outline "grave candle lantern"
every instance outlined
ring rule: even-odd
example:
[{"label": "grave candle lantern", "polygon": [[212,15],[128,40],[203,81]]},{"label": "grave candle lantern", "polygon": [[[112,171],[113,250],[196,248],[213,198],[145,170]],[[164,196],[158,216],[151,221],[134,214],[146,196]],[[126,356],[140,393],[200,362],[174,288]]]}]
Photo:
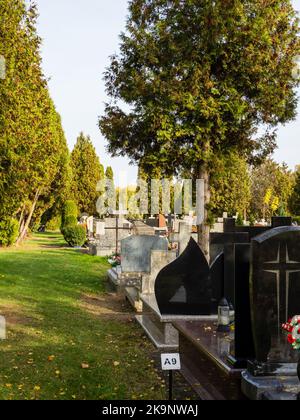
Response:
[{"label": "grave candle lantern", "polygon": [[229,304],[230,314],[230,323],[231,325],[235,323],[235,310],[232,304],[232,303]]},{"label": "grave candle lantern", "polygon": [[220,332],[230,332],[230,309],[229,304],[226,298],[224,298],[220,301],[218,309],[218,327],[217,331]]}]

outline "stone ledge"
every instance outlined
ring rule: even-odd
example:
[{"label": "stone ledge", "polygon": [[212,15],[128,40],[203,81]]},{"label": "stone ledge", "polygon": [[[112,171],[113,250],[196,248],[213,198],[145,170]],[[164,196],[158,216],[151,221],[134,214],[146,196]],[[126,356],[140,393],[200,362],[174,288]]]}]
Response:
[{"label": "stone ledge", "polygon": [[[147,318],[147,324],[145,321],[145,317],[142,315],[137,315],[136,318],[137,321],[143,329],[144,331],[147,335],[156,348],[160,350],[177,350],[178,348],[178,344],[167,344],[165,343],[163,335],[149,318]],[[151,328],[149,328],[149,322],[151,322]]]},{"label": "stone ledge", "polygon": [[242,390],[245,396],[251,400],[277,400],[275,399],[284,400],[297,400],[297,396],[300,392],[300,386],[298,377],[296,375],[293,377],[276,376],[272,377],[256,377],[252,375],[247,371],[242,373]]}]

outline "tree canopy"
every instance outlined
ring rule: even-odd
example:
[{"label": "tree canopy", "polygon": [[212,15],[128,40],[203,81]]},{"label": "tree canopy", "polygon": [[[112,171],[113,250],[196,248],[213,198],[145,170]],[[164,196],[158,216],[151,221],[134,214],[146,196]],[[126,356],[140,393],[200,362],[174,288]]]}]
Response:
[{"label": "tree canopy", "polygon": [[[192,177],[205,179],[205,201],[208,206],[210,199],[209,178],[216,161],[232,152],[237,152],[251,163],[260,161],[273,151],[276,143],[276,126],[295,119],[297,102],[296,87],[300,84],[294,73],[295,60],[300,51],[298,18],[290,0],[131,0],[129,4],[129,16],[125,33],[121,34],[120,54],[112,56],[110,65],[105,74],[107,92],[111,100],[107,105],[105,113],[100,120],[100,127],[109,142],[108,151],[115,156],[126,156],[147,168],[160,167],[166,174],[173,175],[184,169],[190,171]],[[203,246],[207,255],[208,231],[202,225]],[[265,128],[260,136],[259,129]]]},{"label": "tree canopy", "polygon": [[[225,154],[233,148],[244,154],[248,160],[264,156],[274,149],[275,141],[274,127],[279,123],[285,123],[295,117],[297,99],[295,90],[299,82],[293,75],[295,59],[299,53],[298,22],[290,0],[252,0],[248,1],[230,0],[192,0],[188,1],[174,0],[131,0],[126,33],[121,34],[121,53],[112,57],[110,66],[105,75],[107,91],[112,101],[107,105],[105,114],[100,120],[100,128],[109,141],[108,150],[114,155],[127,155],[135,162],[162,167],[172,175],[183,167],[190,170],[202,162],[212,161],[216,154]],[[255,138],[260,124],[266,125],[265,135]],[[131,106],[127,113],[120,105],[120,100]]]}]

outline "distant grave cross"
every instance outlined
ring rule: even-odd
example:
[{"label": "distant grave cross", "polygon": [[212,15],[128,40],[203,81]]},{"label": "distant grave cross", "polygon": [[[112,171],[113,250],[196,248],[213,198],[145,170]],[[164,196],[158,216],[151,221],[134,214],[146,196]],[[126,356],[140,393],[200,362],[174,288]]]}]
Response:
[{"label": "distant grave cross", "polygon": [[187,246],[189,242],[192,235],[192,226],[189,224],[184,223],[180,223],[179,226],[179,231],[178,233],[174,233],[170,235],[170,242],[173,243],[178,243],[178,250],[180,256],[183,253]]},{"label": "distant grave cross", "polygon": [[279,244],[277,259],[274,261],[264,262],[264,271],[267,272],[272,273],[276,275],[277,299],[277,307],[278,325],[280,330],[281,324],[287,321],[289,317],[289,311],[288,313],[289,305],[290,281],[290,275],[294,273],[300,273],[300,262],[296,261],[292,261],[289,256],[288,244]]}]

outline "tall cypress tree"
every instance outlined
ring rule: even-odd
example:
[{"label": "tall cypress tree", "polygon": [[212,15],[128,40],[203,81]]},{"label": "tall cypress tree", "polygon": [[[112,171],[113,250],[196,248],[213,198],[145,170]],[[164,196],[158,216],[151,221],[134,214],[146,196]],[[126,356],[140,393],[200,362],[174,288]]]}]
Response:
[{"label": "tall cypress tree", "polygon": [[48,194],[60,168],[62,154],[66,153],[67,147],[60,120],[53,103],[49,95],[47,83],[42,71],[40,51],[41,40],[37,34],[36,29],[37,9],[33,4],[27,9],[25,0],[1,0],[0,7],[1,30],[0,35],[0,53],[6,60],[6,78],[0,81],[0,217],[8,216],[15,216],[19,218],[20,231],[19,240],[25,236],[35,211],[38,202],[41,196]]},{"label": "tall cypress tree", "polygon": [[73,186],[74,198],[77,203],[80,212],[84,212],[92,215],[96,213],[96,204],[98,196],[97,189],[97,183],[104,178],[104,169],[100,162],[90,137],[80,133],[75,146],[71,154],[71,164],[73,175]]}]

